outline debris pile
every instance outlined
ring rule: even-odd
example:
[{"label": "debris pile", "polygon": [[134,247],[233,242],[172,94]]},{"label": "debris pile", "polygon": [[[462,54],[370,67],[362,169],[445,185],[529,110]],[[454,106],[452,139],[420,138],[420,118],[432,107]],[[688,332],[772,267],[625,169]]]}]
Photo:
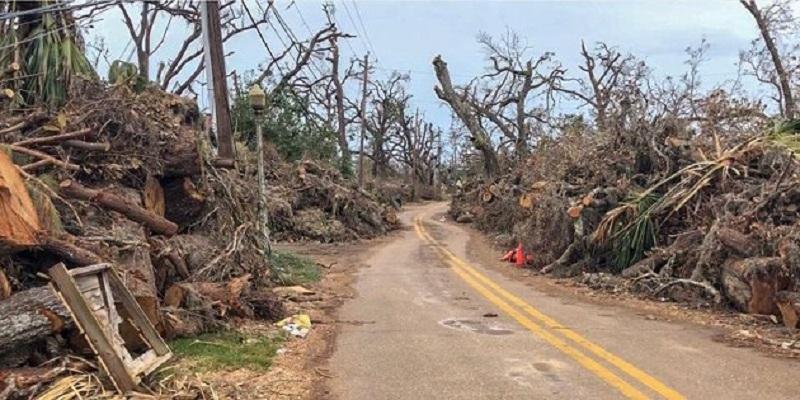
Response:
[{"label": "debris pile", "polygon": [[279,165],[271,171],[273,183],[268,192],[268,206],[272,228],[276,239],[289,241],[306,239],[324,242],[334,242],[376,237],[397,226],[396,212],[400,204],[383,203],[379,197],[357,187],[356,183],[343,178],[338,169],[310,160],[303,160],[295,163]]},{"label": "debris pile", "polygon": [[[194,102],[150,87],[136,93],[128,87],[89,83],[58,113],[42,111],[6,112],[0,115],[0,280],[0,368],[39,368],[45,361],[71,354],[94,358],[67,309],[48,283],[47,271],[62,261],[69,269],[111,263],[151,324],[166,338],[196,334],[223,326],[230,318],[258,318],[276,321],[285,317],[282,302],[270,289],[276,279],[270,271],[264,236],[257,233],[255,163],[246,162],[253,155],[242,145],[238,168],[217,168],[201,114]],[[309,160],[290,165],[275,160],[269,175],[269,210],[273,239],[335,241],[373,237],[386,232],[396,221],[393,208],[380,205],[372,195],[349,184],[333,169]],[[43,379],[31,383],[15,371],[0,382],[0,394],[14,385],[30,387],[54,380],[60,373],[37,374]],[[137,350],[137,332],[124,330],[124,324],[119,327],[126,344]],[[47,372],[64,367],[47,364]]]},{"label": "debris pile", "polygon": [[690,126],[668,121],[646,127],[646,141],[629,133],[565,132],[561,137],[543,140],[526,161],[507,174],[490,181],[472,179],[452,199],[450,214],[456,221],[475,221],[476,226],[509,242],[522,242],[525,252],[532,255],[531,267],[563,278],[589,273],[613,273],[623,276],[633,290],[655,297],[711,305],[727,305],[746,313],[779,315],[788,327],[797,327],[800,284],[800,173],[794,151],[800,143],[800,123],[789,121],[770,127],[764,123],[744,124],[745,132],[721,134],[691,134]]}]

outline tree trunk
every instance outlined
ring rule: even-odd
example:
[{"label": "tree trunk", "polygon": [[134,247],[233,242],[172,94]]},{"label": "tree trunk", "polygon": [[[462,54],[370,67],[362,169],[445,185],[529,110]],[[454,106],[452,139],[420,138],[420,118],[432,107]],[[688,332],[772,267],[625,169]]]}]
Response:
[{"label": "tree trunk", "polygon": [[5,354],[16,348],[33,342],[52,334],[60,332],[73,324],[71,317],[61,301],[49,286],[43,286],[15,293],[8,299],[0,301],[0,354]]},{"label": "tree trunk", "polygon": [[176,139],[168,142],[164,147],[160,156],[164,163],[163,170],[163,177],[170,177],[197,176],[202,172],[202,164],[194,128],[183,126],[175,130]]},{"label": "tree trunk", "polygon": [[774,39],[770,31],[769,23],[764,16],[754,0],[740,0],[741,4],[745,7],[755,20],[762,38],[769,53],[778,77],[783,101],[783,105],[782,113],[785,118],[790,119],[794,118],[795,106],[793,96],[791,90],[790,78],[785,69]]},{"label": "tree trunk", "polygon": [[340,148],[342,160],[342,170],[350,173],[351,161],[351,156],[348,145],[346,126],[346,122],[344,106],[344,90],[339,75],[339,52],[336,34],[331,39],[331,44],[333,51],[331,59],[332,67],[332,77],[335,89],[336,99],[336,111],[337,123],[338,143]]},{"label": "tree trunk", "polygon": [[456,92],[452,83],[447,65],[441,58],[441,56],[436,56],[433,61],[434,69],[440,85],[434,88],[438,97],[448,103],[455,113],[466,127],[471,135],[470,139],[474,147],[483,154],[484,168],[487,177],[495,177],[499,172],[499,164],[496,153],[490,141],[489,137],[480,125],[477,116]]},{"label": "tree trunk", "polygon": [[155,232],[170,236],[176,234],[178,230],[178,225],[136,204],[131,201],[106,191],[87,188],[75,181],[69,180],[65,180],[60,183],[60,192],[65,196],[95,203],[108,209],[121,213],[133,221],[143,224]]}]

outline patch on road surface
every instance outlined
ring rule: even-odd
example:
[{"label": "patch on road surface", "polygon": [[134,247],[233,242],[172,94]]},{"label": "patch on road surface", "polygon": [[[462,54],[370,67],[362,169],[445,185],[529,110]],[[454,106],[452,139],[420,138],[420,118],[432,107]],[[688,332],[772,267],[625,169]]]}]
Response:
[{"label": "patch on road surface", "polygon": [[444,326],[453,329],[465,330],[476,333],[494,335],[508,335],[514,333],[512,330],[500,328],[481,321],[466,319],[447,319],[439,322]]}]

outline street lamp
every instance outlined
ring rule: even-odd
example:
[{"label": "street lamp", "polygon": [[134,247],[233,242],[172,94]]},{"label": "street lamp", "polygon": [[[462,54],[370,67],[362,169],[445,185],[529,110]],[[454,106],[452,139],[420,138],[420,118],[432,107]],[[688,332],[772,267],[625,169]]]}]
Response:
[{"label": "street lamp", "polygon": [[266,189],[264,151],[264,142],[262,130],[262,116],[266,107],[266,95],[262,88],[258,85],[254,83],[249,90],[249,98],[251,107],[255,115],[255,120],[257,149],[257,168],[258,190],[258,207],[259,231],[263,236],[265,242],[267,254],[271,253],[271,247],[269,238],[268,219],[268,214],[266,208]]},{"label": "street lamp", "polygon": [[259,85],[255,84],[250,87],[249,93],[249,97],[251,106],[253,110],[256,115],[261,115],[266,107],[266,95],[262,88]]}]

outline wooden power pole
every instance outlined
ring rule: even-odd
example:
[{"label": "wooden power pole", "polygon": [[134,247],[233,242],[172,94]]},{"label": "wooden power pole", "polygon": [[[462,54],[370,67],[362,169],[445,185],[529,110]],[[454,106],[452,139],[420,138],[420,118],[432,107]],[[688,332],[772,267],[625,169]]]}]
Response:
[{"label": "wooden power pole", "polygon": [[234,152],[232,136],[231,118],[230,114],[226,78],[226,72],[218,0],[208,0],[200,3],[203,38],[204,58],[212,115],[212,123],[218,146],[218,158],[225,163],[232,163],[234,159]]},{"label": "wooden power pole", "polygon": [[359,164],[358,179],[359,187],[363,189],[364,185],[364,145],[366,133],[366,113],[368,85],[369,63],[369,55],[368,53],[364,55],[363,68],[363,82],[362,89],[361,110],[360,114],[361,120],[361,132],[359,154]]}]

